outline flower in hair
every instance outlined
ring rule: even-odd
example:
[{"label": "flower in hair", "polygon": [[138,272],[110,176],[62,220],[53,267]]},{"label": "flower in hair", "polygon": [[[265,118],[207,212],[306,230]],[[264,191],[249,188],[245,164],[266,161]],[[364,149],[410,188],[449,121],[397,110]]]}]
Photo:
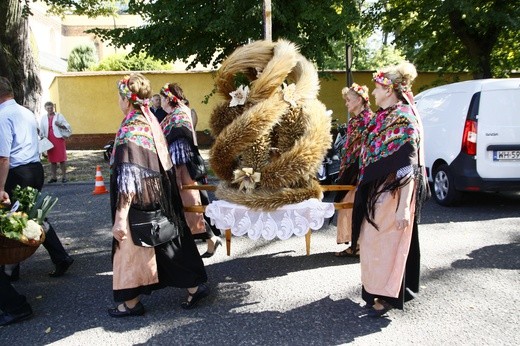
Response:
[{"label": "flower in hair", "polygon": [[247,97],[249,93],[249,88],[248,86],[240,85],[236,90],[228,94],[232,97],[232,98],[230,102],[229,107],[234,107],[238,105],[244,105],[247,99]]},{"label": "flower in hair", "polygon": [[118,86],[119,92],[121,96],[130,99],[132,95],[132,94],[128,87],[129,78],[124,78],[118,82]]},{"label": "flower in hair", "polygon": [[167,83],[162,87],[161,92],[162,93],[170,100],[178,103],[179,101],[178,97],[177,97],[170,91],[169,87],[169,83]]},{"label": "flower in hair", "polygon": [[349,89],[356,93],[357,94],[365,100],[365,102],[369,102],[369,96],[368,89],[367,87],[363,85],[363,86],[356,83],[353,83],[351,87]]},{"label": "flower in hair", "polygon": [[380,84],[384,86],[393,87],[393,82],[384,75],[386,74],[382,71],[379,71],[373,74],[373,79],[375,82]]},{"label": "flower in hair", "polygon": [[119,94],[123,97],[127,99],[132,101],[133,104],[138,105],[147,105],[149,100],[145,98],[146,99],[143,99],[139,98],[137,94],[131,92],[128,86],[129,80],[128,76],[127,78],[124,78],[118,82],[118,86]]}]

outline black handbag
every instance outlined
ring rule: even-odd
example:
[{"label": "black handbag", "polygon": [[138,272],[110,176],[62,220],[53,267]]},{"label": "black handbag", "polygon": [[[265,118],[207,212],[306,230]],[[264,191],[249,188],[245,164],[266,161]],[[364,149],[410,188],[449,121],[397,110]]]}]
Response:
[{"label": "black handbag", "polygon": [[207,172],[205,164],[203,157],[199,154],[198,148],[194,147],[196,148],[192,152],[190,161],[186,163],[186,166],[191,178],[196,181],[200,180],[207,176]]},{"label": "black handbag", "polygon": [[161,210],[145,211],[131,207],[129,213],[130,232],[135,245],[145,247],[155,247],[171,240],[179,235],[179,228],[168,219]]}]

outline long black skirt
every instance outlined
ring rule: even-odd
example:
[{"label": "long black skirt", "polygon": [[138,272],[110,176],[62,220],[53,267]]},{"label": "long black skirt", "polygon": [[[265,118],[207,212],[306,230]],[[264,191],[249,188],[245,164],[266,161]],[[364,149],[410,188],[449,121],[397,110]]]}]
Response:
[{"label": "long black skirt", "polygon": [[[150,295],[152,291],[166,287],[188,288],[195,287],[207,282],[207,276],[204,265],[192,236],[188,231],[187,233],[175,238],[171,241],[156,247],[155,248],[159,283],[151,285],[141,286],[134,288],[118,290],[113,290],[114,301],[119,302],[127,301],[133,299],[142,294]],[[113,254],[117,245],[117,241],[113,240]]]}]

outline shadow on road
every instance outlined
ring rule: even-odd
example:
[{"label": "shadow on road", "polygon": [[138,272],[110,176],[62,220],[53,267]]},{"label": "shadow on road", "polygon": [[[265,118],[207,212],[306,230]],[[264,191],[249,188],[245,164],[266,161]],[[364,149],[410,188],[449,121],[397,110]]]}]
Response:
[{"label": "shadow on road", "polygon": [[467,256],[471,259],[461,259],[453,262],[452,267],[465,269],[488,268],[514,270],[520,270],[520,243],[516,242],[516,243],[492,245],[488,246],[473,251]]},{"label": "shadow on road", "polygon": [[[375,320],[364,316],[365,312],[359,305],[349,300],[332,301],[329,296],[315,302],[285,312],[271,311],[248,313],[235,313],[229,312],[219,315],[207,308],[188,313],[200,321],[181,326],[152,337],[143,344],[170,344],[173,335],[176,344],[183,345],[193,345],[197,344],[216,345],[228,344],[245,345],[334,345],[351,343],[357,337],[379,332],[390,323],[389,319],[379,319]],[[200,330],[205,330],[204,336],[200,335]]]},{"label": "shadow on road", "polygon": [[[213,280],[221,281],[226,277],[238,282],[262,281],[273,278],[287,275],[293,272],[304,271],[334,266],[341,266],[351,264],[358,264],[360,260],[352,258],[340,258],[333,256],[329,253],[319,253],[315,254],[298,256],[284,256],[295,251],[285,251],[276,253],[249,257],[234,257],[232,261],[221,262],[205,266],[211,273]],[[242,270],[235,270],[240,267]]]}]

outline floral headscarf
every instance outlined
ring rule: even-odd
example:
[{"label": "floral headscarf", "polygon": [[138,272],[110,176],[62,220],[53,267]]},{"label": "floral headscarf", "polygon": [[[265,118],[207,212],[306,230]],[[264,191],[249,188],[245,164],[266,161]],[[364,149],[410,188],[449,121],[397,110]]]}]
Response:
[{"label": "floral headscarf", "polygon": [[[117,133],[115,138],[113,152],[111,158],[111,164],[113,164],[113,160],[117,145],[128,141],[132,141],[141,146],[156,152],[164,169],[167,170],[171,168],[172,164],[168,153],[165,139],[162,133],[162,129],[156,119],[151,113],[149,106],[149,98],[142,99],[136,94],[131,92],[128,87],[129,77],[126,77],[117,83],[120,96],[128,99],[135,105],[139,106],[140,111],[134,110],[125,116]],[[145,122],[149,126],[144,126],[136,128],[133,124],[136,120],[139,114],[143,115]]]},{"label": "floral headscarf", "polygon": [[179,105],[174,109],[172,113],[168,114],[161,123],[161,126],[164,134],[167,138],[169,136],[173,129],[183,129],[189,131],[192,137],[194,131],[191,116],[191,110],[183,104],[179,103]]},{"label": "floral headscarf", "polygon": [[[362,181],[369,166],[377,162],[381,159],[392,155],[398,151],[405,143],[411,143],[413,147],[418,148],[420,135],[416,117],[413,114],[409,106],[400,102],[386,109],[380,109],[366,127],[367,135],[364,141],[364,145],[361,153],[359,181]],[[382,175],[389,172],[376,172],[376,175]],[[407,166],[404,163],[401,167]]]},{"label": "floral headscarf", "polygon": [[341,171],[350,164],[357,162],[359,157],[362,143],[362,139],[363,135],[366,135],[365,132],[366,127],[372,117],[372,113],[369,109],[365,109],[360,113],[350,118],[347,127],[347,140],[341,154],[343,158],[341,165]]}]

